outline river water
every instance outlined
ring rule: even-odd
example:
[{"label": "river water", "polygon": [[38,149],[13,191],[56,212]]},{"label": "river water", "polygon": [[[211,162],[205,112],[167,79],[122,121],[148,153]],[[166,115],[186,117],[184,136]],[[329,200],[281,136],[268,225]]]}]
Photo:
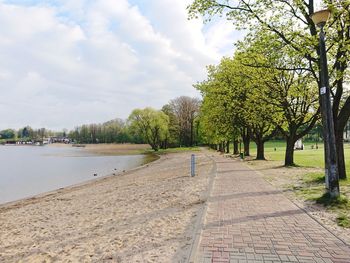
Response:
[{"label": "river water", "polygon": [[145,155],[117,156],[98,156],[88,153],[81,148],[74,147],[26,146],[0,146],[0,204],[28,197],[49,191],[76,184],[107,175],[120,172],[142,165],[145,161]]}]

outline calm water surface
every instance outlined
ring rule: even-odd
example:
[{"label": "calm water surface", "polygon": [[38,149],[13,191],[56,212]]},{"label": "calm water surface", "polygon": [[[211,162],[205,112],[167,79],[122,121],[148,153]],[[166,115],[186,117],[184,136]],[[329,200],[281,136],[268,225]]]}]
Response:
[{"label": "calm water surface", "polygon": [[32,196],[38,194],[97,178],[93,175],[98,173],[98,177],[110,174],[142,165],[145,160],[145,155],[121,156],[96,156],[85,151],[81,148],[70,147],[30,146],[0,146],[0,204]]}]

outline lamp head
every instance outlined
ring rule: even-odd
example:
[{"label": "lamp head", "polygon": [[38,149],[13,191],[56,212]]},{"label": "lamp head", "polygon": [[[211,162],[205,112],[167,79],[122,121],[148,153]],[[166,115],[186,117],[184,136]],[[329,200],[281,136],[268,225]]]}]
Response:
[{"label": "lamp head", "polygon": [[310,16],[314,23],[316,25],[320,27],[324,26],[329,18],[331,13],[329,9],[324,9],[326,10],[321,10],[314,13]]}]

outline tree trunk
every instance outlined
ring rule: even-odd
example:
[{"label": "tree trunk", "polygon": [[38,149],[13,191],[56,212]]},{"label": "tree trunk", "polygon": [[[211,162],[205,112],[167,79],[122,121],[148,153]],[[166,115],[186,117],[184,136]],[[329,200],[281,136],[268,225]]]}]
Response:
[{"label": "tree trunk", "polygon": [[230,141],[227,141],[226,144],[226,153],[230,153]]},{"label": "tree trunk", "polygon": [[243,139],[244,149],[244,155],[246,156],[250,156],[250,137],[245,137],[247,138]]},{"label": "tree trunk", "polygon": [[152,146],[151,147],[154,151],[158,151],[159,149],[158,145],[154,143],[148,143]]},{"label": "tree trunk", "polygon": [[294,164],[294,149],[295,141],[294,136],[290,136],[292,137],[287,137],[286,141],[287,145],[286,146],[285,158],[285,162],[284,166],[293,166]]},{"label": "tree trunk", "polygon": [[223,153],[225,152],[225,144],[226,143],[222,142],[220,144],[220,152]]},{"label": "tree trunk", "polygon": [[339,178],[341,179],[345,179],[347,178],[346,173],[345,161],[344,154],[344,148],[343,137],[343,133],[342,131],[338,133],[336,133],[336,145],[338,162],[338,168]]},{"label": "tree trunk", "polygon": [[251,138],[250,134],[250,130],[248,129],[244,129],[242,133],[242,137],[244,146],[244,155],[246,156],[250,156],[250,136]]},{"label": "tree trunk", "polygon": [[239,154],[239,141],[238,140],[234,140],[233,143],[234,149],[233,154]]},{"label": "tree trunk", "polygon": [[257,149],[257,155],[256,160],[265,160],[264,153],[264,141],[260,139],[256,141]]}]

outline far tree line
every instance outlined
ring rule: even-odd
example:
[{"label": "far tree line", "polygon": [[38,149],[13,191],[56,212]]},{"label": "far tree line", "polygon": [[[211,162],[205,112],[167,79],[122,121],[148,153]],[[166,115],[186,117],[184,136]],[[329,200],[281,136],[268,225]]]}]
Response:
[{"label": "far tree line", "polygon": [[6,142],[13,141],[39,141],[49,137],[66,137],[67,135],[67,130],[59,131],[60,132],[50,130],[45,128],[43,128],[35,129],[29,126],[24,127],[17,130],[13,129],[9,129],[1,130],[0,133],[0,141]]},{"label": "far tree line", "polygon": [[172,100],[167,104],[163,106],[161,110],[157,110],[152,108],[138,109],[133,110],[127,120],[117,119],[101,124],[89,124],[80,126],[69,132],[68,136],[74,141],[78,143],[148,143],[156,151],[161,148],[184,146],[189,147],[197,144],[199,139],[198,132],[198,121],[197,117],[199,113],[200,103],[200,99],[182,96]]},{"label": "far tree line", "polygon": [[196,145],[200,142],[199,133],[199,122],[198,118],[200,106],[200,99],[185,96],[181,96],[172,100],[167,104],[163,106],[161,110],[154,109],[149,107],[144,109],[135,109],[126,120],[120,119],[115,119],[99,124],[87,124],[79,126],[68,132],[66,129],[61,132],[55,132],[44,128],[34,129],[29,126],[24,127],[18,130],[11,129],[7,129],[0,131],[0,142],[19,141],[41,141],[45,138],[53,137],[62,138],[66,138],[73,142],[85,144],[96,143],[148,143],[156,151],[160,148],[176,147],[183,146],[188,147]]}]

